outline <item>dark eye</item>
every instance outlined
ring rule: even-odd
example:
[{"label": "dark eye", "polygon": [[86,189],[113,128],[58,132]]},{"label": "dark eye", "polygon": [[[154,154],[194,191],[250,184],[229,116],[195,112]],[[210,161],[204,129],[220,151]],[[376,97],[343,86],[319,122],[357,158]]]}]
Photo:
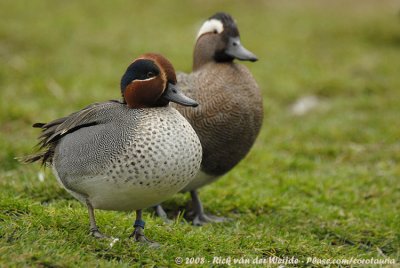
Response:
[{"label": "dark eye", "polygon": [[212,32],[215,34],[219,33],[218,32],[216,29]]},{"label": "dark eye", "polygon": [[147,73],[147,78],[150,78],[155,76],[155,74],[154,73],[150,71],[150,72]]}]

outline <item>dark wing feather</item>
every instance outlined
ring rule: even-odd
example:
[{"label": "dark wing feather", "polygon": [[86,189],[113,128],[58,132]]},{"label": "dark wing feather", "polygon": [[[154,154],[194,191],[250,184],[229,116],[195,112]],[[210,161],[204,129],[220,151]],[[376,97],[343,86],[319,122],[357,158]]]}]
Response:
[{"label": "dark wing feather", "polygon": [[33,127],[42,129],[42,133],[39,137],[38,147],[44,151],[28,156],[22,159],[23,162],[30,163],[41,160],[43,166],[47,163],[51,163],[54,153],[55,148],[57,145],[59,140],[66,135],[82,128],[99,124],[104,117],[98,116],[99,112],[116,103],[122,104],[121,102],[113,100],[105,102],[92,104],[77,112],[65,117],[54,120],[48,123],[35,123]]}]

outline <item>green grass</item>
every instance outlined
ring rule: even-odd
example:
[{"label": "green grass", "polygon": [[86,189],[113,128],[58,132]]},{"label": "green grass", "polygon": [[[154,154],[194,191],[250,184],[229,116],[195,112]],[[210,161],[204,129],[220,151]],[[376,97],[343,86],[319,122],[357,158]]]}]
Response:
[{"label": "green grass", "polygon": [[[174,266],[174,257],[202,257],[211,262],[214,256],[238,258],[293,257],[305,261],[307,257],[327,258],[391,258],[400,263],[400,102],[400,31],[399,4],[394,1],[218,1],[153,1],[139,5],[131,1],[0,1],[0,267],[36,266],[41,267],[126,267],[134,265],[157,266]],[[88,217],[85,207],[62,190],[48,169],[43,182],[38,179],[39,165],[20,165],[14,158],[31,152],[39,132],[30,127],[32,123],[46,121],[68,114],[93,102],[119,97],[119,79],[130,61],[143,52],[160,52],[172,61],[177,70],[190,71],[192,50],[197,29],[205,18],[220,10],[230,12],[238,22],[243,44],[259,56],[260,62],[247,64],[263,90],[265,110],[263,129],[252,151],[240,165],[218,182],[203,189],[200,194],[208,211],[232,218],[233,222],[194,227],[179,218],[172,224],[167,224],[145,212],[146,235],[162,244],[160,249],[145,248],[128,239],[135,214],[97,211],[98,224],[104,232],[121,239],[110,248],[110,241],[94,239],[88,235]],[[317,96],[322,104],[302,117],[292,115],[289,106],[299,98],[307,95]],[[166,203],[168,207],[185,206],[189,196],[179,194]]]}]

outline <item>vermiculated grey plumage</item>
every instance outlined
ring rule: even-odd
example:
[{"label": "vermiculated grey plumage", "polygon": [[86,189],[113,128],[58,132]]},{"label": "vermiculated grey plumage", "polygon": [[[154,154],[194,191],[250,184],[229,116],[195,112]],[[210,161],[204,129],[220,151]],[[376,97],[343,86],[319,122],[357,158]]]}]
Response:
[{"label": "vermiculated grey plumage", "polygon": [[81,128],[99,124],[101,118],[97,118],[96,115],[103,113],[101,112],[104,108],[106,109],[114,104],[122,104],[120,101],[112,100],[101,103],[94,103],[77,112],[71,114],[71,115],[54,120],[48,123],[34,123],[33,128],[42,128],[42,132],[39,138],[38,146],[42,149],[46,149],[44,151],[34,155],[29,156],[23,160],[26,162],[31,163],[41,160],[42,165],[51,164],[52,162],[55,148],[59,141],[62,137]]},{"label": "vermiculated grey plumage", "polygon": [[30,162],[41,160],[45,163],[52,164],[55,173],[62,184],[70,193],[83,202],[87,197],[94,208],[118,210],[131,210],[150,206],[180,190],[196,175],[201,159],[201,147],[197,136],[186,120],[172,107],[163,107],[140,109],[131,109],[116,100],[91,105],[69,116],[44,124],[38,124],[43,130],[40,143],[45,152],[26,160]]}]

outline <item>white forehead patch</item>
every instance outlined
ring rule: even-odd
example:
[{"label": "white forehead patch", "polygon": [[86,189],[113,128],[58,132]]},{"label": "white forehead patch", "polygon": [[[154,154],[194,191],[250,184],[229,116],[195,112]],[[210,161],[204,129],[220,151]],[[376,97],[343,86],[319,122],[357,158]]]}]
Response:
[{"label": "white forehead patch", "polygon": [[204,22],[198,33],[197,38],[206,33],[217,31],[215,32],[219,33],[223,32],[224,28],[222,22],[216,19],[212,19]]}]

